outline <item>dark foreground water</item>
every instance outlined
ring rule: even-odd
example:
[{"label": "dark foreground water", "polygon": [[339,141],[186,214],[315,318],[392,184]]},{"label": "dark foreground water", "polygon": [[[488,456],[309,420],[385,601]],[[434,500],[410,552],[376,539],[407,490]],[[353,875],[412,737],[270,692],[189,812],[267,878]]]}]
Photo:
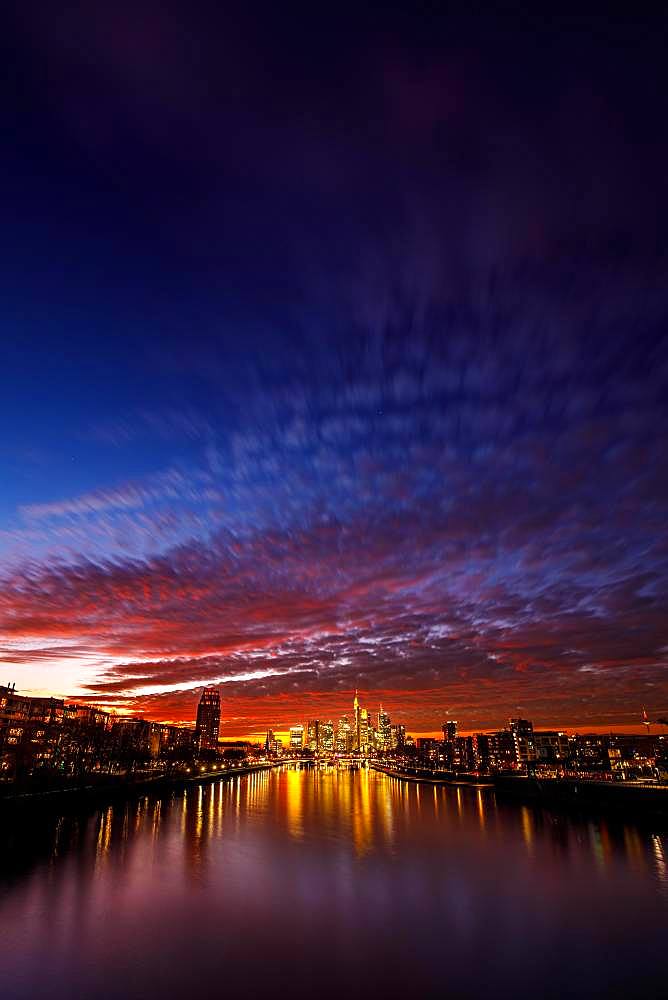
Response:
[{"label": "dark foreground water", "polygon": [[588,822],[497,801],[491,792],[407,784],[376,773],[284,769],[199,787],[168,797],[126,803],[95,812],[2,822],[0,869],[0,995],[4,997],[134,998],[264,997],[268,1000],[455,997],[660,997],[668,995],[668,837],[664,831],[612,821]]}]

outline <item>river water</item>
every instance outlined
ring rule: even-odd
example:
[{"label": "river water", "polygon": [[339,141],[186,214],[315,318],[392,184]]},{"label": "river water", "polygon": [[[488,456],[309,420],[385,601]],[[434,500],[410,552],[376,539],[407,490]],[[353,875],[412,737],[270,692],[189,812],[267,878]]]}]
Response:
[{"label": "river water", "polygon": [[528,997],[663,997],[668,995],[668,836],[665,828],[627,824],[616,820],[584,820],[496,800],[493,791],[417,785],[372,772],[285,768],[101,809],[2,820],[0,870],[0,997],[46,998],[227,997],[320,998]]}]

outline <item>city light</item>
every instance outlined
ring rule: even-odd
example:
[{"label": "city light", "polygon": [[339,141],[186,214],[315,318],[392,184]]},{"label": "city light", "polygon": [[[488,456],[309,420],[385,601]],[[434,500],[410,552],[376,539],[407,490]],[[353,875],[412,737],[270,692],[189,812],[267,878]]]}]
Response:
[{"label": "city light", "polygon": [[429,776],[431,780],[489,783],[505,777],[539,777],[544,780],[640,783],[659,785],[668,780],[668,737],[665,725],[654,723],[654,733],[569,734],[562,730],[540,729],[522,717],[511,718],[504,729],[462,734],[457,720],[445,719],[441,737],[413,737],[402,723],[395,723],[381,704],[375,713],[365,707],[356,691],[350,714],[336,719],[313,719],[290,726],[287,746],[269,729],[262,746],[245,742],[227,743],[219,739],[221,699],[218,690],[207,689],[200,699],[195,727],[150,722],[139,718],[115,717],[95,707],[21,695],[12,687],[0,687],[0,777],[6,782],[47,782],[55,789],[90,773],[110,781],[131,776],[136,780],[167,778],[175,764],[197,774],[298,760],[322,764],[381,767],[399,776]]}]

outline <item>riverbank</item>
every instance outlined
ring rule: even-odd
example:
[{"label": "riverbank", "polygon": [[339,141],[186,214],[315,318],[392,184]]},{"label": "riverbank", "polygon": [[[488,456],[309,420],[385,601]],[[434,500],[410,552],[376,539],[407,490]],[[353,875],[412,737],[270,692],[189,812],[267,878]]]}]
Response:
[{"label": "riverbank", "polygon": [[584,808],[618,812],[630,816],[641,815],[656,815],[668,820],[668,784],[659,784],[647,782],[598,780],[574,778],[546,778],[515,775],[500,775],[495,778],[495,788],[498,795],[523,801],[569,808]]},{"label": "riverbank", "polygon": [[467,774],[457,774],[453,772],[437,771],[421,768],[393,768],[370,762],[369,767],[374,770],[387,775],[409,781],[460,786],[467,786],[479,788],[494,788],[494,779],[487,775]]},{"label": "riverbank", "polygon": [[24,791],[13,793],[7,789],[0,798],[0,813],[11,809],[57,807],[70,803],[80,804],[86,802],[103,803],[132,798],[150,793],[160,793],[177,790],[194,785],[242,776],[272,769],[276,762],[236,767],[219,767],[187,773],[164,773],[154,776],[143,776],[134,780],[128,780],[125,776],[98,781],[45,790]]},{"label": "riverbank", "polygon": [[629,781],[619,782],[573,778],[538,778],[521,775],[459,775],[419,768],[391,768],[371,763],[372,769],[404,781],[444,785],[465,786],[493,789],[499,798],[566,809],[618,813],[628,817],[649,816],[668,821],[668,784]]}]

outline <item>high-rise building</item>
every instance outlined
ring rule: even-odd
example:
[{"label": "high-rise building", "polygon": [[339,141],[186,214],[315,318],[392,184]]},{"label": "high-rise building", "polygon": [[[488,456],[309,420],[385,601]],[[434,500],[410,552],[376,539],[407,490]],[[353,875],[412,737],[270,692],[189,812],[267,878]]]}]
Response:
[{"label": "high-rise building", "polygon": [[454,720],[449,720],[444,722],[442,727],[444,742],[453,742],[457,737],[458,722]]},{"label": "high-rise building", "polygon": [[290,741],[290,749],[302,749],[304,741],[304,726],[300,724],[300,725],[291,726],[289,731]]},{"label": "high-rise building", "polygon": [[448,720],[442,725],[443,739],[443,763],[446,769],[455,769],[457,762],[457,734],[458,724],[456,720]]},{"label": "high-rise building", "polygon": [[361,710],[356,690],[353,705],[353,720],[354,732],[353,749],[359,750],[361,745],[360,722]]},{"label": "high-rise building", "polygon": [[348,716],[344,716],[339,719],[336,736],[336,753],[346,754],[352,751],[354,744],[354,734],[350,724]]},{"label": "high-rise building", "polygon": [[332,721],[330,719],[329,721],[320,723],[320,748],[323,753],[334,753],[334,729]]},{"label": "high-rise building", "polygon": [[377,744],[380,749],[386,751],[392,749],[391,722],[389,715],[383,711],[382,705],[380,705],[378,715],[377,738]]},{"label": "high-rise building", "polygon": [[196,745],[199,750],[216,750],[218,746],[220,723],[220,694],[216,688],[206,688],[203,692],[198,706],[195,732],[196,738]]},{"label": "high-rise building", "polygon": [[320,724],[319,720],[309,720],[307,727],[307,746],[312,752],[317,753],[320,749]]},{"label": "high-rise building", "polygon": [[369,749],[371,741],[371,729],[368,709],[363,708],[359,710],[359,728],[358,726],[359,741],[358,748],[361,753],[367,753]]},{"label": "high-rise building", "polygon": [[531,761],[535,761],[537,756],[533,728],[533,724],[528,720],[520,718],[510,719],[509,725],[509,729],[512,734],[515,746],[515,754],[517,763],[525,764]]}]

